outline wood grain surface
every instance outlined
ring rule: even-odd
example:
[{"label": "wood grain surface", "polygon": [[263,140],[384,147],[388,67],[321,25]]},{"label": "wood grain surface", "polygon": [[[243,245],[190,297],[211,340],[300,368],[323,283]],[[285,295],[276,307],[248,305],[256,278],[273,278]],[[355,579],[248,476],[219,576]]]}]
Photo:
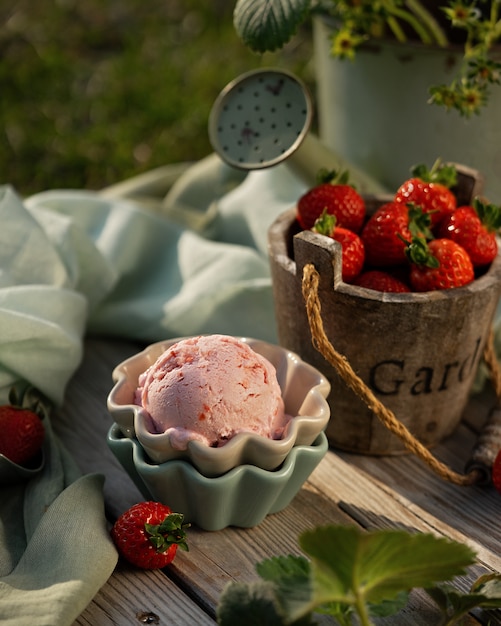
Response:
[{"label": "wood grain surface", "polygon": [[[172,566],[163,571],[140,571],[120,561],[115,572],[78,619],[73,626],[127,626],[137,624],[172,624],[178,626],[214,624],[219,595],[229,581],[256,581],[255,563],[267,557],[291,553],[298,554],[297,537],[303,530],[327,523],[356,524],[364,528],[397,528],[434,533],[468,543],[477,553],[478,563],[455,584],[464,589],[484,571],[501,571],[501,534],[498,529],[501,516],[501,498],[492,487],[460,487],[444,482],[419,460],[409,455],[378,457],[330,451],[286,510],[267,517],[259,526],[249,529],[229,528],[216,532],[206,532],[193,527],[189,531],[190,552],[179,552]],[[129,506],[143,498],[106,445],[106,434],[113,421],[106,408],[106,398],[112,386],[112,370],[121,361],[144,347],[136,343],[90,339],[86,343],[84,361],[68,387],[65,404],[54,420],[54,429],[75,457],[83,472],[104,473],[106,508],[110,523]],[[452,436],[434,449],[435,455],[461,473],[475,442],[476,432],[485,420],[493,400],[491,393],[487,392],[469,402],[462,424]],[[420,626],[438,624],[438,613],[422,591],[413,591],[408,607],[396,616],[380,620],[377,624],[393,626]],[[470,624],[501,624],[499,611],[473,613]],[[319,617],[318,624],[334,624],[329,617]]]}]

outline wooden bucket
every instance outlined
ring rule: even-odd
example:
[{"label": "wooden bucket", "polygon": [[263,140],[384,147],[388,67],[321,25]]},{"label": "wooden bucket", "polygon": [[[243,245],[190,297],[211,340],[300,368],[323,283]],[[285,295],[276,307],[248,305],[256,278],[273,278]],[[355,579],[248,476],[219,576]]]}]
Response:
[{"label": "wooden bucket", "polygon": [[[349,285],[341,281],[341,246],[333,240],[310,231],[300,232],[293,208],[278,217],[269,230],[269,250],[279,342],[324,373],[332,387],[329,397],[331,416],[326,432],[331,445],[343,450],[374,455],[394,455],[408,451],[403,442],[386,428],[369,408],[342,380],[335,369],[314,347],[302,292],[303,267],[312,263],[320,277],[318,293],[325,332],[332,346],[348,360],[351,366],[377,397],[407,428],[424,445],[429,448],[451,434],[460,421],[492,323],[501,291],[501,249],[488,271],[468,286],[456,289],[423,293],[388,294]],[[472,197],[479,194],[475,173],[458,165],[463,183],[457,194],[460,204],[469,203]],[[369,214],[389,198],[366,198]]]}]

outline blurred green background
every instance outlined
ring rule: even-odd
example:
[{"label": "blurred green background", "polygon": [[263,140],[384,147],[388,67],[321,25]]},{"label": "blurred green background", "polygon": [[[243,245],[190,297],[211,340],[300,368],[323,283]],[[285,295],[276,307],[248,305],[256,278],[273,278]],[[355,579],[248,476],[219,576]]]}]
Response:
[{"label": "blurred green background", "polygon": [[234,2],[230,0],[14,0],[0,4],[0,110],[3,121],[0,134],[0,184],[12,184],[22,196],[53,188],[78,188],[97,189],[161,165],[199,159],[212,152],[207,133],[207,121],[213,101],[224,86],[241,73],[260,66],[284,67],[296,73],[309,85],[312,48],[309,32],[305,31],[282,51],[261,57],[248,51],[234,33],[232,21]]}]

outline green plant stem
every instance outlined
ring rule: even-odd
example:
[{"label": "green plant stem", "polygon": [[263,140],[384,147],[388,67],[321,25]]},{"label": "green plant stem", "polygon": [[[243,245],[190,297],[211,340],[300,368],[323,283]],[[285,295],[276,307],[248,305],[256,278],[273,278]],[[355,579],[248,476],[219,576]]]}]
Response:
[{"label": "green plant stem", "polygon": [[489,48],[494,44],[501,34],[501,20],[499,20],[499,8],[500,2],[494,1],[491,5],[490,16],[490,20],[491,28],[489,29],[489,33],[487,47]]},{"label": "green plant stem", "polygon": [[[423,44],[432,44],[432,38],[427,30],[422,25],[419,21],[406,11],[404,11],[394,8],[388,8],[392,15],[393,16],[387,18],[387,22],[391,27],[391,22],[394,22],[393,18],[397,18],[407,22],[417,34]],[[392,30],[396,38],[400,41],[405,41],[406,38],[402,30],[402,36],[398,36],[393,27]]]},{"label": "green plant stem", "polygon": [[446,47],[448,43],[447,37],[440,25],[430,12],[417,0],[406,0],[406,5],[410,11],[412,11],[417,17],[419,21],[427,25],[428,28],[432,34],[437,44],[442,47]]},{"label": "green plant stem", "polygon": [[387,24],[390,29],[397,40],[401,43],[405,42],[407,38],[406,37],[403,31],[399,25],[397,19],[393,16],[388,16],[387,20]]},{"label": "green plant stem", "polygon": [[354,606],[360,620],[360,626],[374,626],[370,618],[367,606],[362,595],[357,593],[355,602]]}]

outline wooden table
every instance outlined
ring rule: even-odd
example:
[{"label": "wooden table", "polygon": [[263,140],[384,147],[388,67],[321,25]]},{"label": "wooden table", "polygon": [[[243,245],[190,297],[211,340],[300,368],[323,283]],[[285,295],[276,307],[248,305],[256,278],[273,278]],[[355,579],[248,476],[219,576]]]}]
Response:
[{"label": "wooden table", "polygon": [[[435,533],[468,543],[477,553],[478,563],[458,584],[466,589],[473,580],[485,571],[501,571],[501,496],[491,487],[458,487],[445,482],[412,456],[377,458],[330,451],[288,508],[268,517],[257,527],[250,529],[229,528],[216,532],[205,532],[193,527],[189,530],[190,552],[179,552],[172,566],[165,571],[141,571],[120,561],[112,576],[77,620],[74,626],[130,626],[136,624],[147,624],[199,626],[215,624],[215,611],[221,591],[230,580],[248,581],[257,580],[254,568],[256,562],[273,555],[298,554],[297,537],[303,530],[327,523],[353,523],[369,529],[392,527]],[[110,522],[133,503],[144,499],[107,447],[106,435],[112,421],[106,407],[106,399],[112,385],[111,372],[118,363],[144,347],[131,342],[86,340],[84,361],[68,387],[66,403],[55,420],[55,429],[77,460],[83,472],[98,472],[105,475],[105,501]],[[492,394],[486,392],[470,402],[462,423],[453,436],[435,450],[436,455],[457,472],[462,472],[475,440],[475,432],[484,422],[493,401]],[[414,590],[409,606],[395,617],[387,618],[379,623],[397,626],[437,624],[438,614],[424,594]],[[501,611],[474,612],[468,624],[501,624]],[[330,618],[319,618],[319,624],[334,624]]]}]

